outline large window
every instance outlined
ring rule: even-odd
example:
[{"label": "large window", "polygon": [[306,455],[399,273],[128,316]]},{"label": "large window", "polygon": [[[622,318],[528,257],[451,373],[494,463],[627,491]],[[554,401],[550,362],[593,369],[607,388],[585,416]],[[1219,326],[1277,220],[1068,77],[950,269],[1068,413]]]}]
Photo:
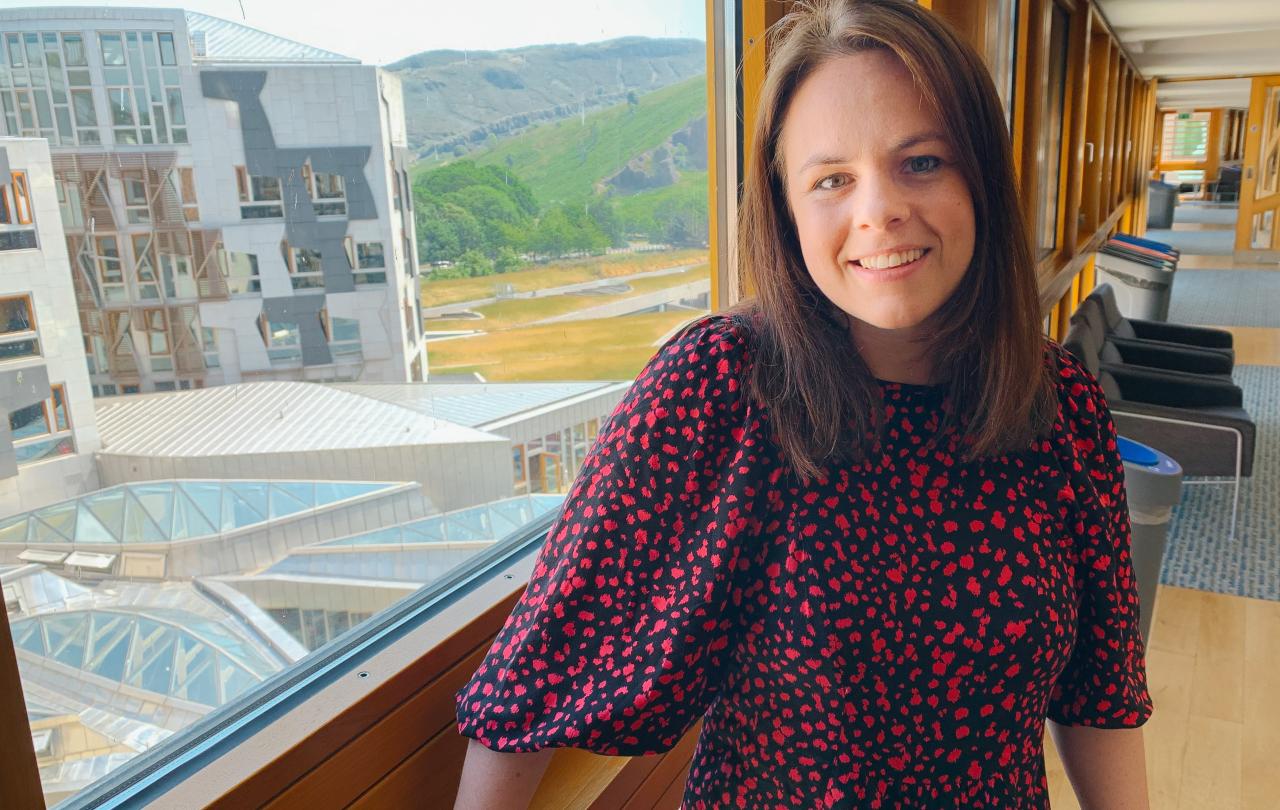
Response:
[{"label": "large window", "polygon": [[79,33],[28,32],[5,34],[0,40],[6,58],[0,58],[0,117],[7,135],[46,138],[53,146],[95,145],[101,143],[96,111],[90,89],[90,76],[85,55],[83,36]]},{"label": "large window", "polygon": [[1171,112],[1163,114],[1161,138],[1161,161],[1205,161],[1208,142],[1208,133],[1211,116],[1210,112]]},{"label": "large window", "polygon": [[29,184],[26,173],[22,171],[12,171],[6,183],[0,184],[0,251],[37,248],[36,232],[33,226],[33,215]]},{"label": "large window", "polygon": [[16,459],[20,466],[74,453],[75,449],[64,384],[51,385],[52,394],[50,399],[7,413]]},{"label": "large window", "polygon": [[277,177],[250,175],[245,167],[241,166],[235,168],[242,219],[280,218],[284,216],[281,179]]},{"label": "large window", "polygon": [[101,32],[98,36],[101,50],[103,79],[106,85],[113,137],[115,145],[182,144],[189,142],[179,74],[174,57],[172,33],[145,31],[121,32]]},{"label": "large window", "polygon": [[[97,491],[66,493],[27,513],[0,514],[0,568],[30,547],[45,553],[23,561],[23,609],[10,613],[47,797],[133,789],[185,757],[192,727],[270,708],[276,683],[311,694],[316,664],[414,603],[559,508],[618,401],[664,340],[711,309],[706,4],[685,0],[679,14],[638,32],[604,19],[633,20],[635,3],[602,0],[599,25],[578,26],[553,7],[545,15],[557,28],[480,56],[472,36],[418,8],[397,25],[415,36],[378,53],[349,53],[379,72],[318,55],[302,28],[231,37],[240,16],[217,27],[190,12],[188,36],[139,29],[127,16],[57,36],[63,71],[83,70],[96,84],[66,82],[63,102],[72,147],[101,132],[99,148],[57,152],[58,194],[73,251],[88,365],[102,444],[138,455]],[[258,54],[239,66],[252,74],[260,103],[201,96],[186,120],[182,92],[202,94],[187,49],[202,63],[229,65],[237,47]],[[67,449],[76,415],[59,394],[15,417],[33,457]],[[41,130],[36,87],[0,83],[6,118]],[[259,162],[250,130],[266,121],[279,154]],[[457,47],[471,55],[442,72],[419,53]],[[0,347],[37,337],[20,307]],[[315,8],[340,28],[364,27],[372,15]],[[25,603],[27,593],[76,595],[65,604]],[[368,30],[388,44],[386,20]],[[135,781],[144,758],[160,767]],[[494,17],[482,5],[464,18]]]},{"label": "large window", "polygon": [[261,293],[261,282],[256,254],[225,250],[218,252],[218,262],[230,295],[252,295]]},{"label": "large window", "polygon": [[341,174],[314,171],[309,161],[302,169],[303,179],[311,198],[315,214],[319,216],[337,216],[346,215],[347,209],[345,182]]},{"label": "large window", "polygon": [[41,352],[31,297],[24,295],[15,297],[0,297],[0,363],[10,360],[40,356]]}]

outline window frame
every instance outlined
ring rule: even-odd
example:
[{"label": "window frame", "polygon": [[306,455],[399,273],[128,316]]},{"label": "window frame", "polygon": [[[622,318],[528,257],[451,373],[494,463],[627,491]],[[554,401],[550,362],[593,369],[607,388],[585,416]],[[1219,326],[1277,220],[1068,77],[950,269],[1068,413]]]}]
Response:
[{"label": "window frame", "polygon": [[33,225],[34,214],[30,194],[30,188],[26,172],[22,170],[13,170],[10,174],[10,193],[13,199],[13,208],[10,216],[14,221],[8,224],[19,226],[26,226]]},{"label": "window frame", "polygon": [[[272,219],[284,219],[283,186],[282,178],[249,174],[246,166],[236,165],[234,169],[240,205],[241,220]],[[279,188],[279,196],[273,199],[259,196],[259,187],[254,180],[274,179]],[[265,212],[265,216],[245,215],[250,212]]]},{"label": "window frame", "polygon": [[36,310],[31,293],[21,293],[0,296],[0,304],[11,301],[24,301],[27,314],[28,329],[9,332],[0,332],[0,346],[10,346],[30,341],[36,349],[33,353],[10,357],[0,356],[0,364],[26,361],[43,358],[43,347],[39,333],[39,325],[36,318]]},{"label": "window frame", "polygon": [[[73,432],[73,421],[64,383],[50,383],[50,397],[37,403],[41,409],[45,430],[40,434],[13,439],[12,445],[16,454],[21,455],[21,450],[33,448],[47,448],[45,452],[33,458],[19,459],[16,463],[22,468],[76,454],[77,450]],[[60,399],[65,427],[61,425],[58,413]],[[11,420],[13,411],[8,415]]]}]

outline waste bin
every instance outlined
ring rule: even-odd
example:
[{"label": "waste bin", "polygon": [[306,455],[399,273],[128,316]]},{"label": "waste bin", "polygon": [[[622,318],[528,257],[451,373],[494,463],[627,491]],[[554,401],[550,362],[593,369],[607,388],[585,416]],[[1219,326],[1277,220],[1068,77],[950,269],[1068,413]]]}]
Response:
[{"label": "waste bin", "polygon": [[1095,262],[1097,283],[1110,283],[1114,291],[1118,310],[1127,318],[1162,321],[1167,320],[1176,262],[1135,250],[1127,250],[1109,243],[1097,253]]},{"label": "waste bin", "polygon": [[1140,599],[1140,628],[1144,642],[1148,640],[1172,508],[1179,501],[1183,475],[1181,466],[1169,456],[1146,445],[1119,437],[1118,442],[1125,472],[1125,481],[1132,532],[1131,557]]},{"label": "waste bin", "polygon": [[1147,228],[1170,229],[1173,223],[1174,209],[1177,203],[1177,186],[1153,180],[1148,183],[1148,209]]}]

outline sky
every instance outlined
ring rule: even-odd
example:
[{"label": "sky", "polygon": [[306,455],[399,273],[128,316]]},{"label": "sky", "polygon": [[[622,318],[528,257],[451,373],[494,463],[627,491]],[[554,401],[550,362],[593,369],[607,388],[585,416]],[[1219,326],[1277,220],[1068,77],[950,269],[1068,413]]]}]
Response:
[{"label": "sky", "polygon": [[[439,49],[492,50],[548,43],[590,42],[630,35],[705,39],[705,5],[703,0],[439,0],[348,0],[340,4],[301,0],[108,0],[91,4],[109,7],[179,7],[246,24],[264,31],[355,58],[369,64],[386,64],[421,51]],[[0,0],[0,6],[31,6],[91,5],[54,0]]]}]

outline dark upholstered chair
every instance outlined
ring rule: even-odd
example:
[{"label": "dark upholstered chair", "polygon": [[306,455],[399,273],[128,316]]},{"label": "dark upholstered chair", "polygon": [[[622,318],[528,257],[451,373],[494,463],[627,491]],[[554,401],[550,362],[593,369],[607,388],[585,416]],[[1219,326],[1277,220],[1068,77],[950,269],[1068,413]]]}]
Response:
[{"label": "dark upholstered chair", "polygon": [[1234,362],[1232,334],[1225,330],[1180,324],[1126,318],[1119,312],[1114,293],[1109,284],[1100,284],[1089,295],[1085,303],[1092,301],[1101,307],[1105,319],[1107,333],[1115,338],[1153,340],[1228,353]]},{"label": "dark upholstered chair", "polygon": [[1072,317],[1072,325],[1082,324],[1088,329],[1098,349],[1100,362],[1103,366],[1120,364],[1197,376],[1210,376],[1224,382],[1231,382],[1232,356],[1227,352],[1216,349],[1206,349],[1179,343],[1118,337],[1109,333],[1101,304],[1097,299],[1087,299]]}]

